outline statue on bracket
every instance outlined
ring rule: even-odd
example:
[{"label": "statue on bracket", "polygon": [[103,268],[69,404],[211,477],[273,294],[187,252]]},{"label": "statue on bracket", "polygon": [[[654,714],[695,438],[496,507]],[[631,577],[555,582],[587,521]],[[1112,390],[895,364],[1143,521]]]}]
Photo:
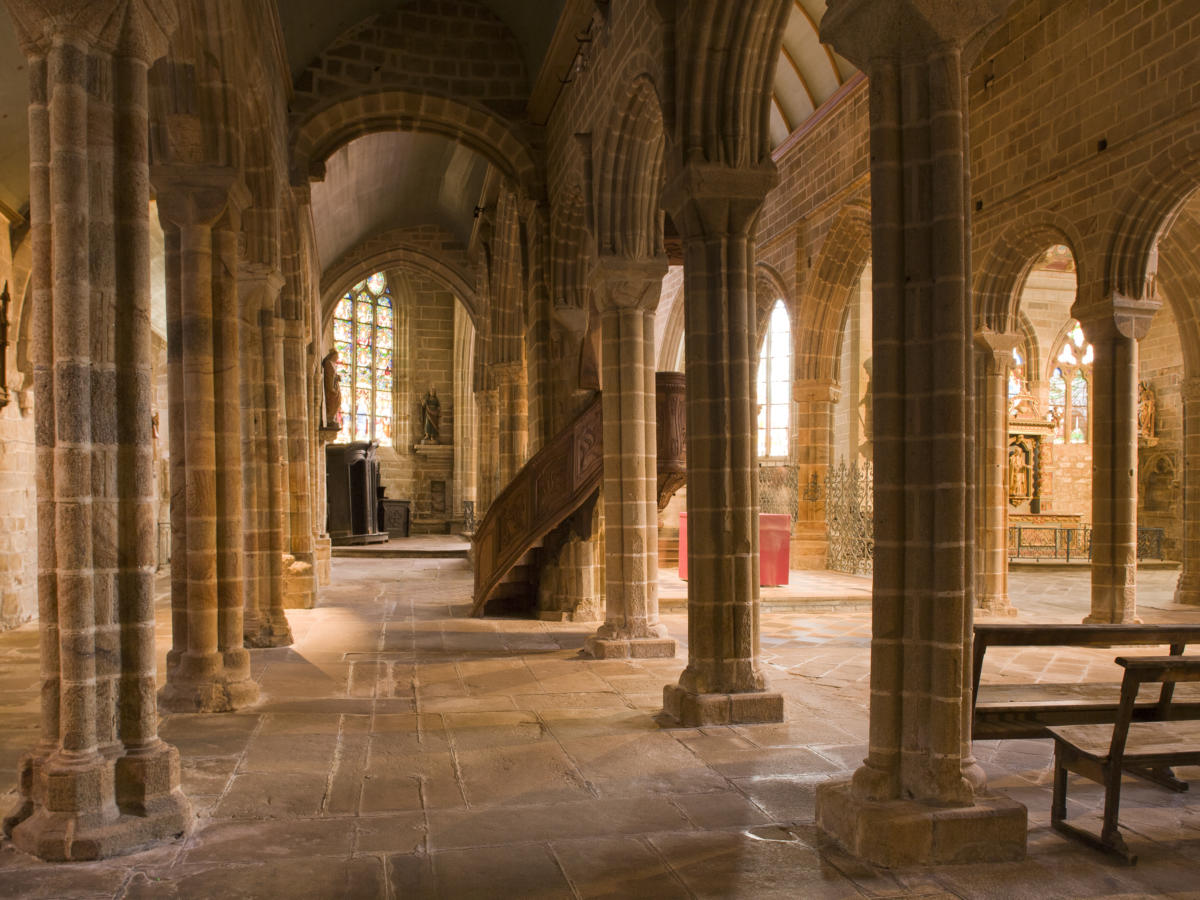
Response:
[{"label": "statue on bracket", "polygon": [[440,431],[441,405],[436,392],[436,388],[431,387],[421,403],[421,416],[423,432],[422,444],[439,444]]},{"label": "statue on bracket", "polygon": [[322,359],[322,367],[324,379],[325,420],[325,429],[341,429],[341,378],[337,370],[339,355],[337,350],[333,349]]},{"label": "statue on bracket", "polygon": [[1157,403],[1155,391],[1149,382],[1143,381],[1139,383],[1138,408],[1138,431],[1139,441],[1144,444],[1153,445],[1157,443],[1156,436],[1156,407]]}]

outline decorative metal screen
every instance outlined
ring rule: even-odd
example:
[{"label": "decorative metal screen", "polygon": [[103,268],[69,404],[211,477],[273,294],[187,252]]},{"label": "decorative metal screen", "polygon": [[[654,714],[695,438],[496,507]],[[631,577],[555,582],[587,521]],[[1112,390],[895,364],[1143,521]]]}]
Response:
[{"label": "decorative metal screen", "polygon": [[872,574],[874,546],[873,523],[873,471],[870,463],[847,463],[843,460],[836,466],[830,468],[826,481],[826,519],[829,543],[828,567],[833,570],[862,575]]}]

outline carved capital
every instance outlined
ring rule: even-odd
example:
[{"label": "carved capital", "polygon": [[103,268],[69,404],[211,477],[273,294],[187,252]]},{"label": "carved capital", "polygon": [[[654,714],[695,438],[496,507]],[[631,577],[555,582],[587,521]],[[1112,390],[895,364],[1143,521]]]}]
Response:
[{"label": "carved capital", "polygon": [[663,206],[670,212],[673,222],[684,239],[723,235],[747,235],[751,232],[766,196],[780,180],[774,162],[768,161],[755,166],[735,168],[718,164],[691,162],[684,165],[668,182],[663,192]]},{"label": "carved capital", "polygon": [[226,167],[179,166],[152,166],[151,179],[155,189],[160,220],[164,226],[189,227],[215,224],[231,205],[242,210],[249,202],[249,192],[234,169]]},{"label": "carved capital", "polygon": [[244,301],[260,291],[259,308],[269,311],[273,314],[276,300],[286,281],[284,275],[276,268],[261,263],[244,263],[238,267],[238,290],[240,298]]},{"label": "carved capital", "polygon": [[165,54],[171,37],[178,25],[178,11],[174,0],[43,0],[5,0],[15,25],[18,38],[27,57],[44,56],[55,42],[66,41],[104,50],[123,57],[139,59],[149,64]]},{"label": "carved capital", "polygon": [[880,63],[911,63],[929,59],[950,50],[964,51],[983,44],[979,37],[997,24],[1013,0],[957,0],[953,4],[940,0],[829,0],[827,10],[820,23],[820,39],[870,76]]},{"label": "carved capital", "polygon": [[667,273],[668,265],[666,257],[630,259],[607,255],[597,259],[589,274],[589,283],[598,308],[601,313],[614,309],[638,309],[650,312],[656,309],[661,295],[662,281]]},{"label": "carved capital", "polygon": [[1153,294],[1144,299],[1135,299],[1116,292],[1101,300],[1084,306],[1078,300],[1071,310],[1073,317],[1079,321],[1089,341],[1095,343],[1122,338],[1141,341],[1149,331],[1154,315],[1163,303]]},{"label": "carved capital", "polygon": [[793,384],[793,401],[800,403],[824,403],[835,404],[841,397],[841,387],[830,380],[795,380]]},{"label": "carved capital", "polygon": [[989,373],[1003,373],[1012,359],[1012,351],[1022,343],[1022,335],[1015,332],[997,332],[985,327],[976,331],[974,335],[976,350],[987,360]]}]

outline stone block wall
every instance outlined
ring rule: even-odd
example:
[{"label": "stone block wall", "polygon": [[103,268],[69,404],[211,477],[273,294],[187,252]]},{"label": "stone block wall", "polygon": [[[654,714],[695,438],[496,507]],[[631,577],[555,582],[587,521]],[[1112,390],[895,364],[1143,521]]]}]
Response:
[{"label": "stone block wall", "polygon": [[1183,378],[1182,352],[1177,324],[1169,303],[1165,303],[1154,318],[1148,335],[1139,343],[1139,379],[1151,386],[1156,398],[1156,424],[1154,440],[1139,440],[1138,522],[1141,527],[1163,528],[1164,532],[1163,554],[1167,559],[1180,560],[1182,551],[1182,527],[1183,427],[1181,387]]},{"label": "stone block wall", "polygon": [[11,628],[33,619],[37,613],[36,576],[36,545],[35,439],[32,409],[22,416],[16,397],[0,413],[0,630]]},{"label": "stone block wall", "polygon": [[[462,513],[452,508],[453,487],[454,381],[454,295],[434,279],[422,275],[387,272],[392,285],[398,326],[403,318],[405,326],[397,329],[397,339],[403,346],[397,350],[394,406],[396,417],[395,447],[380,447],[381,481],[389,498],[410,500],[413,527],[417,530],[439,530],[445,520]],[[435,388],[441,404],[440,437],[441,451],[414,453],[423,436],[419,405],[430,388]],[[444,500],[439,506],[433,490],[435,480],[442,483]],[[426,524],[418,529],[422,519]]]}]

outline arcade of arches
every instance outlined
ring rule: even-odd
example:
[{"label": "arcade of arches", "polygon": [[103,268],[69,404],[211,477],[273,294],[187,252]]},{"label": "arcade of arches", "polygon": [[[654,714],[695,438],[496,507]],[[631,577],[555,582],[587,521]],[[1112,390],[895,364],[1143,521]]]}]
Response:
[{"label": "arcade of arches", "polygon": [[[562,686],[637,670],[638,730],[744,744],[817,715],[762,653],[787,630],[761,602],[758,514],[787,516],[793,574],[843,566],[830,513],[835,478],[871,472],[864,567],[872,571],[868,695],[855,762],[816,784],[811,831],[840,853],[882,866],[1023,860],[1039,809],[979,762],[971,737],[971,637],[974,616],[1021,617],[1009,560],[1071,555],[1090,579],[1065,621],[1138,623],[1138,556],[1172,564],[1172,609],[1200,606],[1200,15],[1194,1],[980,0],[948,7],[930,0],[346,0],[4,0],[0,148],[0,280],[6,282],[0,353],[0,724],[9,706],[23,714],[19,745],[3,739],[4,871],[43,861],[105,859],[203,834],[195,748],[222,741],[257,714],[252,742],[287,733],[286,716],[330,712],[338,745],[427,713],[417,697],[380,712],[282,697],[266,666],[299,663],[316,612],[385,617],[410,608],[409,644],[362,645],[398,698],[397,667],[422,662],[420,597],[389,589],[426,563],[378,555],[374,577],[342,565],[342,544],[361,556],[431,536],[475,535],[460,578],[430,586],[466,635],[479,623],[507,643],[472,645],[439,665],[504,667],[555,634]],[[392,745],[384,776],[422,783],[421,810],[437,790],[424,737]],[[686,511],[686,625],[676,630],[659,609]],[[39,686],[4,681],[6,639],[40,655]],[[472,735],[517,735],[516,719],[464,700],[453,713],[487,712]],[[343,646],[326,663],[366,671],[358,650]],[[639,864],[616,849],[604,865],[619,873]],[[551,765],[515,754],[499,767]],[[173,741],[176,721],[197,738]]]}]

